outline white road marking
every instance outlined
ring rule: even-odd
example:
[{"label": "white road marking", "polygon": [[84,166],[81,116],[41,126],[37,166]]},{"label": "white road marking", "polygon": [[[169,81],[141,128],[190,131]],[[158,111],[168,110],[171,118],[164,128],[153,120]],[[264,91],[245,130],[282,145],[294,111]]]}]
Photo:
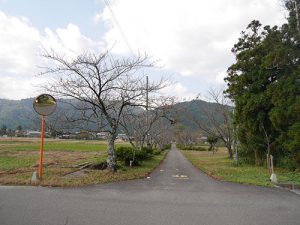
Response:
[{"label": "white road marking", "polygon": [[184,179],[188,179],[190,178],[186,175],[181,175],[175,174],[177,175],[172,175],[173,178]]}]

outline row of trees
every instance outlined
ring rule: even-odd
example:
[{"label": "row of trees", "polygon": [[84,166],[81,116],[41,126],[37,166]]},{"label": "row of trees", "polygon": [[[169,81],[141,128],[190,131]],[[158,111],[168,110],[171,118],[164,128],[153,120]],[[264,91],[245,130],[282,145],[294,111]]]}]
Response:
[{"label": "row of trees", "polygon": [[2,125],[0,129],[0,136],[4,135],[13,136],[14,136],[16,131],[20,132],[23,129],[21,125],[18,125],[16,128],[16,130],[10,129],[8,129],[6,125]]},{"label": "row of trees", "polygon": [[173,122],[170,116],[170,112],[172,108],[174,103],[174,99],[169,97],[163,97],[161,95],[159,99],[153,98],[148,99],[148,103],[150,103],[150,108],[148,105],[149,110],[144,110],[139,113],[136,112],[130,108],[126,109],[124,113],[121,116],[121,121],[120,125],[125,133],[128,137],[133,137],[133,140],[129,140],[132,146],[136,149],[142,150],[141,149],[146,146],[152,148],[157,148],[162,149],[165,145],[169,144],[172,138],[172,124]]},{"label": "row of trees", "polygon": [[286,5],[289,12],[288,23],[278,26],[271,27],[269,26],[262,27],[259,21],[252,21],[234,46],[232,50],[236,57],[236,61],[228,70],[228,77],[225,79],[228,85],[226,92],[227,94],[235,104],[234,122],[237,128],[237,135],[240,142],[241,149],[241,155],[248,160],[257,164],[262,164],[265,160],[267,154],[275,155],[276,162],[288,166],[292,169],[300,168],[300,33],[299,22],[300,0],[287,0]]},{"label": "row of trees", "polygon": [[178,143],[185,146],[193,144],[197,142],[201,135],[202,137],[206,137],[204,141],[210,144],[210,149],[213,149],[213,145],[214,145],[218,142],[223,145],[227,148],[228,156],[229,158],[233,158],[234,150],[233,151],[234,135],[234,129],[232,115],[233,111],[233,107],[231,106],[231,102],[224,94],[222,89],[211,89],[208,94],[209,103],[202,101],[197,98],[186,104],[181,107],[177,107],[175,114],[178,114],[176,119],[180,124],[184,124],[188,127],[181,125],[176,126],[175,135]]}]

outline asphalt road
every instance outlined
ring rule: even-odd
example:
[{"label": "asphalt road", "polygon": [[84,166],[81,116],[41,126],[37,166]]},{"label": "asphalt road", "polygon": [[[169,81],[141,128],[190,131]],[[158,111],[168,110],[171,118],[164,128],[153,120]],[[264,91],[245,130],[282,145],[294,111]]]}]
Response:
[{"label": "asphalt road", "polygon": [[300,196],[284,190],[243,185],[213,180],[192,166],[174,146],[165,161],[146,179],[122,182],[117,183],[70,189],[33,187],[12,187],[4,186],[0,187],[0,225],[91,225],[172,225],[273,225],[300,225]]}]

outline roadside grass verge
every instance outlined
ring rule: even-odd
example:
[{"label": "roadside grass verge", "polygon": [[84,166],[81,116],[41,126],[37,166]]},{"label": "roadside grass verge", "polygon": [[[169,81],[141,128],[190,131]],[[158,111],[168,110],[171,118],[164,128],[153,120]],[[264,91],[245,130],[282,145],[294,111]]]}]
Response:
[{"label": "roadside grass verge", "polygon": [[166,150],[160,155],[153,156],[152,160],[143,161],[141,165],[137,167],[131,167],[133,168],[123,166],[115,173],[108,172],[107,170],[84,170],[85,176],[79,177],[73,177],[51,176],[51,179],[46,179],[40,184],[48,186],[51,185],[53,186],[53,183],[55,183],[59,186],[77,186],[97,184],[114,182],[135,179],[144,178],[157,167],[164,158],[167,152]]},{"label": "roadside grass verge", "polygon": [[[225,148],[219,148],[218,152],[214,155],[208,151],[181,151],[186,158],[191,161],[191,163],[202,171],[211,176],[217,179],[227,181],[245,184],[250,184],[262,186],[274,186],[270,181],[270,176],[268,172],[267,168],[259,166],[244,164],[235,165],[232,159],[228,159],[227,154]],[[275,172],[279,183],[292,183],[299,186],[300,184],[300,172],[291,172],[281,168],[275,168]]]},{"label": "roadside grass verge", "polygon": [[[113,174],[105,170],[96,170],[88,169],[80,170],[74,166],[85,162],[98,163],[105,161],[107,156],[106,149],[106,141],[61,140],[45,139],[45,147],[43,165],[43,180],[36,185],[49,186],[60,186],[64,187],[97,184],[124,180],[141,178],[147,176],[161,161],[167,152],[166,150],[159,155],[154,155],[151,160],[143,161],[139,167],[133,167],[133,168],[121,166],[117,172]],[[31,178],[34,171],[38,171],[39,161],[39,148],[40,144],[39,139],[27,139],[13,139],[15,140],[0,139],[0,184],[5,185],[31,185]],[[119,142],[116,146],[128,146],[129,144],[125,142]]]}]

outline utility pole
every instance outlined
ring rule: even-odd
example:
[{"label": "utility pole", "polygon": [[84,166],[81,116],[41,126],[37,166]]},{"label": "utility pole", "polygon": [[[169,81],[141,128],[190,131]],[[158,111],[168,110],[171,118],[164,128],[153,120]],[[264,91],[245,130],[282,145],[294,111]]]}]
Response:
[{"label": "utility pole", "polygon": [[[234,156],[234,161],[237,162],[238,160],[238,145],[236,131],[236,125],[234,121],[233,123],[233,140]],[[234,120],[235,109],[233,109],[233,118]]]},{"label": "utility pole", "polygon": [[149,102],[148,95],[149,90],[147,89],[149,89],[149,85],[148,76],[146,76],[146,110],[148,113],[148,106]]},{"label": "utility pole", "polygon": [[148,148],[150,144],[149,141],[149,120],[148,115],[149,99],[148,93],[149,91],[149,83],[148,76],[146,76],[146,132],[147,130],[146,139],[147,144]]}]

